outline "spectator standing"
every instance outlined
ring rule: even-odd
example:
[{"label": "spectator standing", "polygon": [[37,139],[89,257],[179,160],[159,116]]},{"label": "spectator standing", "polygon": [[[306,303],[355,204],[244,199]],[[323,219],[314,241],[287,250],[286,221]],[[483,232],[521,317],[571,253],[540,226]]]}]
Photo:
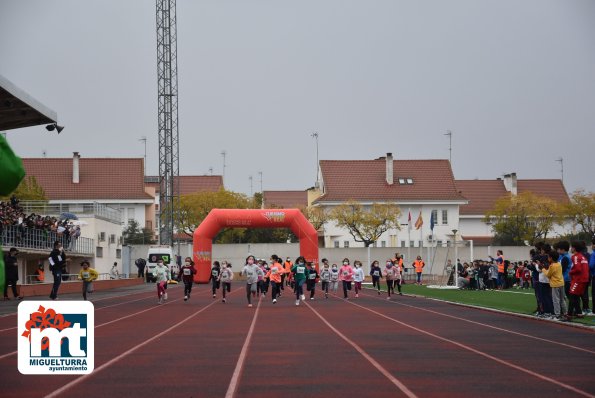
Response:
[{"label": "spectator standing", "polygon": [[423,261],[421,256],[417,256],[416,260],[414,261],[412,265],[414,268],[417,276],[416,283],[416,284],[421,285],[422,275],[423,269],[425,266],[425,262]]},{"label": "spectator standing", "polygon": [[592,250],[589,261],[589,265],[591,284],[592,302],[595,307],[595,237],[593,237],[592,242]]},{"label": "spectator standing", "polygon": [[16,248],[12,247],[9,251],[4,260],[5,268],[5,283],[3,291],[4,295],[4,300],[9,300],[8,294],[8,287],[10,284],[12,291],[13,295],[17,300],[21,300],[23,297],[17,294],[18,269],[18,265],[17,256],[19,252]]},{"label": "spectator standing", "polygon": [[117,267],[117,262],[114,262],[112,267],[110,271],[110,279],[120,279],[120,276]]},{"label": "spectator standing", "polygon": [[136,268],[137,266],[138,272],[137,277],[142,278],[144,279],[145,275],[146,260],[142,258],[138,258],[135,262]]},{"label": "spectator standing", "polygon": [[564,288],[564,282],[561,264],[557,261],[559,256],[556,251],[551,251],[548,254],[548,265],[542,268],[541,272],[545,274],[549,280],[549,284],[551,289],[551,293],[553,302],[553,312],[558,320],[566,320],[567,307],[566,306]]},{"label": "spectator standing", "polygon": [[57,300],[59,288],[61,283],[63,274],[66,269],[66,255],[63,249],[61,242],[58,240],[54,242],[53,249],[49,256],[50,270],[53,275],[54,280],[52,289],[50,295],[50,299]]},{"label": "spectator standing", "polygon": [[577,241],[571,243],[572,265],[570,272],[571,281],[570,292],[570,297],[569,314],[573,314],[578,318],[583,318],[584,316],[581,310],[580,303],[580,299],[584,292],[584,291],[588,284],[589,278],[589,271],[588,262],[584,256],[583,252],[585,248],[584,242]]}]

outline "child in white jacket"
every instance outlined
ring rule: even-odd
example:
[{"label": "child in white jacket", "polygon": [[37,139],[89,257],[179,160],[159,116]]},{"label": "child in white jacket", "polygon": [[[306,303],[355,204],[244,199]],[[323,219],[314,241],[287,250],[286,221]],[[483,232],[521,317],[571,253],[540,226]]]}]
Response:
[{"label": "child in white jacket", "polygon": [[164,303],[167,298],[166,287],[167,289],[167,283],[170,278],[170,271],[168,267],[164,265],[163,260],[159,259],[157,265],[153,272],[153,274],[156,280],[157,289],[158,297],[158,304]]},{"label": "child in white jacket", "polygon": [[226,292],[230,292],[231,288],[231,282],[233,279],[233,272],[231,269],[231,265],[225,261],[223,261],[221,266],[221,270],[220,275],[218,280],[221,282],[222,286],[223,297],[222,302],[226,304]]},{"label": "child in white jacket", "polygon": [[354,272],[355,296],[357,298],[359,297],[358,292],[362,290],[362,282],[364,281],[365,277],[364,272],[362,268],[362,263],[358,260],[357,259],[354,263],[355,268]]}]

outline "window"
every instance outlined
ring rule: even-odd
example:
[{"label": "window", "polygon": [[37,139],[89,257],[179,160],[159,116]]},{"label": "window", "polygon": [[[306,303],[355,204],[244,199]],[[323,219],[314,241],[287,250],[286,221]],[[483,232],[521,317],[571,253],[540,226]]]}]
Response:
[{"label": "window", "polygon": [[374,241],[373,243],[373,247],[378,247],[377,242],[378,241]]},{"label": "window", "polygon": [[411,178],[407,178],[406,180],[407,184],[411,184],[409,185],[413,184],[413,179]]},{"label": "window", "polygon": [[434,225],[437,225],[438,223],[438,210],[432,210],[431,214],[431,218],[432,217],[434,221]]},{"label": "window", "polygon": [[414,247],[415,245],[414,246],[414,241],[410,241],[409,243],[409,247]]},{"label": "window", "polygon": [[116,235],[114,234],[110,234],[109,241],[110,244],[114,244],[116,241]]},{"label": "window", "polygon": [[448,210],[442,210],[442,225],[447,225],[448,223]]},{"label": "window", "polygon": [[404,185],[406,183],[404,178],[400,178],[398,179],[399,183],[399,184]]},{"label": "window", "polygon": [[133,220],[135,219],[135,208],[127,208],[127,218],[129,223]]},{"label": "window", "polygon": [[381,241],[381,247],[386,247],[386,241]]},{"label": "window", "polygon": [[423,241],[419,240],[421,241],[418,241],[418,247],[423,247]]},{"label": "window", "polygon": [[340,242],[338,241],[334,241],[334,246],[335,248],[339,248],[340,246]]},{"label": "window", "polygon": [[349,241],[344,241],[344,248],[348,248],[349,246]]},{"label": "window", "polygon": [[441,240],[437,240],[436,243],[438,247],[442,247],[443,245],[443,241]]},{"label": "window", "polygon": [[100,232],[99,235],[99,241],[104,241],[106,240],[106,236],[105,232]]},{"label": "window", "polygon": [[100,258],[103,257],[103,247],[97,246],[96,249],[96,257]]},{"label": "window", "polygon": [[401,244],[400,247],[406,247],[406,241],[402,241],[404,240],[400,241]]},{"label": "window", "polygon": [[398,181],[400,185],[412,185],[414,182],[413,178],[409,177],[398,177]]},{"label": "window", "polygon": [[116,249],[116,258],[120,259],[121,257],[121,249]]}]

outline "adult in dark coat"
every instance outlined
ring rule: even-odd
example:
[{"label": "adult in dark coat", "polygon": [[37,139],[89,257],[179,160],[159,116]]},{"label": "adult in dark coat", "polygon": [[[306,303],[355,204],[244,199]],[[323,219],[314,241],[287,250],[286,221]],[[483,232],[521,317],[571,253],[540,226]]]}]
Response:
[{"label": "adult in dark coat", "polygon": [[4,296],[4,300],[9,300],[8,294],[8,286],[10,285],[12,289],[13,296],[19,300],[23,298],[17,294],[18,269],[18,264],[17,260],[18,250],[13,247],[9,251],[4,260],[5,266],[5,275]]}]

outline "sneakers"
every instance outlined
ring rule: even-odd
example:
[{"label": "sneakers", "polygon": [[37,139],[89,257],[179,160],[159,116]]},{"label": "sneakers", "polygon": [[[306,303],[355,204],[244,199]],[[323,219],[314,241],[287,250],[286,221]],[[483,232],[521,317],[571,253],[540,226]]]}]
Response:
[{"label": "sneakers", "polygon": [[379,289],[378,291],[378,295],[381,295],[381,291]]},{"label": "sneakers", "polygon": [[388,295],[387,300],[390,300],[392,298],[389,296]]},{"label": "sneakers", "polygon": [[212,297],[215,298],[216,298],[216,294],[213,294]]},{"label": "sneakers", "polygon": [[360,296],[357,294],[354,296],[357,298]]},{"label": "sneakers", "polygon": [[399,294],[400,296],[404,296],[403,295],[400,291]]},{"label": "sneakers", "polygon": [[295,305],[298,306],[300,305],[300,300],[296,300]]},{"label": "sneakers", "polygon": [[593,312],[589,309],[584,309],[583,312],[584,315],[587,316],[593,316]]},{"label": "sneakers", "polygon": [[276,298],[275,300],[274,298],[272,302],[274,303],[272,304],[274,304],[278,303],[277,302]]},{"label": "sneakers", "polygon": [[184,301],[187,301],[188,300],[188,296],[184,296]]},{"label": "sneakers", "polygon": [[300,298],[303,302],[305,299],[305,295],[301,294],[303,295],[300,295]]},{"label": "sneakers", "polygon": [[314,297],[310,297],[310,300],[314,300]]},{"label": "sneakers", "polygon": [[166,293],[168,292],[164,293],[164,300],[167,300],[168,298],[168,294]]},{"label": "sneakers", "polygon": [[325,293],[325,299],[328,299],[328,293]]},{"label": "sneakers", "polygon": [[226,303],[226,299],[224,297],[222,300],[223,303]]},{"label": "sneakers", "polygon": [[248,304],[248,308],[249,306],[250,308],[254,306],[252,304]]}]

